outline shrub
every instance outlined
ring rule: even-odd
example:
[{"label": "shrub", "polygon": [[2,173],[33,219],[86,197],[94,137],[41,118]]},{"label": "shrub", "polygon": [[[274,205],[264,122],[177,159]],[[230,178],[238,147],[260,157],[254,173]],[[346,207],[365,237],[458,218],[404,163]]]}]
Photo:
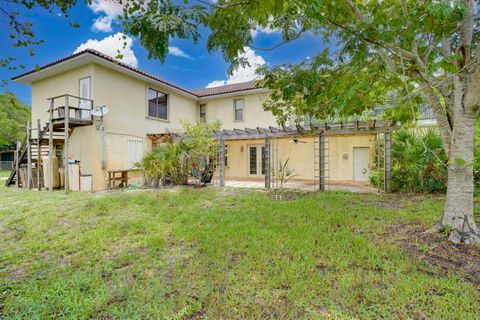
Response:
[{"label": "shrub", "polygon": [[146,184],[152,187],[157,187],[170,184],[186,184],[188,180],[189,166],[187,159],[187,149],[185,144],[181,141],[175,142],[171,140],[154,148],[146,154],[142,161],[136,165],[139,168],[145,173]]},{"label": "shrub", "polygon": [[[392,191],[401,192],[443,192],[446,190],[447,172],[447,159],[443,149],[441,138],[436,128],[415,129],[405,129],[399,130],[393,133],[392,146]],[[380,187],[383,187],[383,172],[372,172],[370,178],[371,184],[377,186],[380,181]]]},{"label": "shrub", "polygon": [[170,140],[154,148],[144,156],[144,159],[135,166],[144,171],[147,186],[156,187],[171,184],[187,184],[190,176],[194,179],[195,184],[200,184],[205,182],[205,176],[209,174],[213,174],[214,167],[208,164],[209,160],[216,157],[217,149],[217,141],[212,133],[220,127],[220,123],[208,124],[199,122],[194,124],[186,121],[181,123],[186,131],[176,140]]}]

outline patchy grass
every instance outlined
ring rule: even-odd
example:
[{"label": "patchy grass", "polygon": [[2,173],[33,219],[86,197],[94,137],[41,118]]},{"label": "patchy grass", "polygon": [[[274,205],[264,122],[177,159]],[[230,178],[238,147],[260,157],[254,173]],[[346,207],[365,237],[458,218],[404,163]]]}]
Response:
[{"label": "patchy grass", "polygon": [[2,170],[0,170],[0,179],[3,178],[8,178],[10,174],[10,171]]},{"label": "patchy grass", "polygon": [[[446,272],[413,252],[395,230],[401,223],[423,227],[433,224],[441,212],[443,198],[422,196],[408,197],[339,193],[299,194],[289,197],[287,201],[275,201],[268,192],[210,188],[199,189],[185,188],[157,191],[142,190],[91,195],[76,193],[66,196],[62,192],[46,193],[18,191],[0,186],[0,318],[95,318],[99,319],[128,318],[216,319],[249,318],[362,319],[382,318],[397,319],[417,318],[432,319],[479,319],[479,285],[463,275],[460,269]],[[436,248],[427,243],[418,247],[419,252],[433,252]]]}]

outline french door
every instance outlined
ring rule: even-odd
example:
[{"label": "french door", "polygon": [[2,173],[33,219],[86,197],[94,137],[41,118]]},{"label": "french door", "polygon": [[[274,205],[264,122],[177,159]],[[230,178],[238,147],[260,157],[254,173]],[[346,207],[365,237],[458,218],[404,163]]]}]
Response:
[{"label": "french door", "polygon": [[265,146],[261,145],[251,145],[249,146],[248,147],[248,171],[249,175],[254,176],[266,175],[265,174]]}]

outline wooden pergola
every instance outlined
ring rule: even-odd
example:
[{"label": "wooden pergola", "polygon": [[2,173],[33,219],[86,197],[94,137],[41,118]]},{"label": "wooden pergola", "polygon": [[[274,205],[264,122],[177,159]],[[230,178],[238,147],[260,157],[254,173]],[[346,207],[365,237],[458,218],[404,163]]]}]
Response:
[{"label": "wooden pergola", "polygon": [[319,190],[325,190],[326,181],[325,166],[325,154],[326,137],[330,136],[347,135],[372,134],[383,134],[384,138],[384,188],[385,192],[391,192],[391,133],[399,127],[392,121],[378,120],[371,121],[357,121],[345,123],[326,123],[307,126],[298,125],[294,127],[286,127],[250,128],[218,131],[215,133],[220,145],[219,157],[220,175],[220,185],[225,186],[225,141],[259,139],[264,139],[265,151],[265,188],[271,188],[271,155],[270,148],[272,139],[283,138],[308,137],[319,137],[318,160],[319,158]]}]

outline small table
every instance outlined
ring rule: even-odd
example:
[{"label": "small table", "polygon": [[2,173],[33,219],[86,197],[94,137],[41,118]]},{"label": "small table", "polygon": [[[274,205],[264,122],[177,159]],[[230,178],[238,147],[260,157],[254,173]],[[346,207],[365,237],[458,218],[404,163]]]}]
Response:
[{"label": "small table", "polygon": [[122,188],[126,188],[128,185],[128,171],[130,170],[108,170],[108,179],[109,189],[112,189],[116,187],[116,181],[120,181],[118,187]]}]

